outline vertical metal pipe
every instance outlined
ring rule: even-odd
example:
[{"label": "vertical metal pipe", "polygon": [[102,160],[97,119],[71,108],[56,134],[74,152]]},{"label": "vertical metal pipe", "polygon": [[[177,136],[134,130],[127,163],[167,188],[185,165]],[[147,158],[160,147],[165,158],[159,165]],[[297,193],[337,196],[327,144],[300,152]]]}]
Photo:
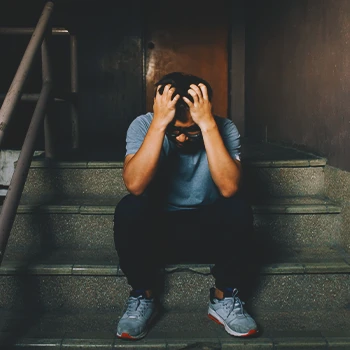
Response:
[{"label": "vertical metal pipe", "polygon": [[2,262],[10,233],[11,231],[25,183],[34,151],[34,147],[39,128],[43,120],[46,110],[47,103],[52,91],[52,87],[51,83],[47,82],[44,84],[29,127],[15,171],[12,177],[11,181],[5,201],[4,201],[0,216],[0,263]]},{"label": "vertical metal pipe", "polygon": [[41,47],[42,61],[42,81],[43,83],[47,82],[52,83],[52,67],[50,59],[50,51],[49,51],[51,35],[50,35],[48,31],[48,34],[44,40]]},{"label": "vertical metal pipe", "polygon": [[[42,44],[41,50],[42,56],[42,77],[43,85],[45,82],[52,83],[52,68],[50,58],[50,44],[51,40],[52,32],[51,28],[48,28],[47,34]],[[52,106],[52,96],[50,96],[48,103],[47,113],[45,117],[44,124],[45,151],[45,157],[53,159],[54,157],[54,135],[53,131],[51,114]]]},{"label": "vertical metal pipe", "polygon": [[78,59],[77,40],[76,35],[72,34],[70,38],[70,53],[71,75],[71,91],[73,95],[73,101],[71,105],[71,111],[72,143],[72,147],[74,151],[79,148],[80,139],[79,130],[79,124],[77,108],[78,83]]},{"label": "vertical metal pipe", "polygon": [[47,25],[53,10],[54,4],[50,0],[45,6],[37,25],[25,52],[15,76],[1,108],[0,113],[0,146],[1,146],[5,131],[23,91],[23,87],[27,79],[27,77],[32,67],[32,64],[39,47],[43,40],[46,31]]}]

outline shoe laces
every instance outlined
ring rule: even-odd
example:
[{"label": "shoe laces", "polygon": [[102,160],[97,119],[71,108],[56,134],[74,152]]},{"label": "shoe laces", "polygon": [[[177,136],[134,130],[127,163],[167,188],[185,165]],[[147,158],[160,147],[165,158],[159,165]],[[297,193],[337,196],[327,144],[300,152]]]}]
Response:
[{"label": "shoe laces", "polygon": [[141,295],[137,297],[129,297],[127,301],[127,306],[126,313],[129,318],[139,318],[144,316],[146,311],[151,303],[152,303],[152,299],[148,299]]},{"label": "shoe laces", "polygon": [[235,314],[239,314],[244,315],[244,307],[243,307],[245,303],[242,301],[240,299],[237,295],[238,294],[238,290],[236,289],[234,289],[231,297],[225,297],[222,301],[224,307],[228,314],[229,316],[233,311]]}]

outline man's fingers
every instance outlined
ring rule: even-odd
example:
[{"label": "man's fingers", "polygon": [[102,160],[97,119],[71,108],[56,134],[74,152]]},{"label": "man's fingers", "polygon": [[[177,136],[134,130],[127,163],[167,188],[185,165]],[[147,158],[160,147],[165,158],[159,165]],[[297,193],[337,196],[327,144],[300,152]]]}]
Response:
[{"label": "man's fingers", "polygon": [[175,89],[176,88],[172,87],[168,90],[168,96],[170,96],[170,99],[175,92]]},{"label": "man's fingers", "polygon": [[198,96],[199,99],[203,98],[202,97],[202,92],[200,88],[196,85],[195,84],[191,84],[190,87],[191,89],[195,91]]},{"label": "man's fingers", "polygon": [[195,103],[199,101],[199,97],[197,93],[192,89],[192,88],[188,90],[188,92],[193,98]]},{"label": "man's fingers", "polygon": [[179,100],[180,96],[178,93],[171,101],[171,105],[175,105],[178,100]]},{"label": "man's fingers", "polygon": [[164,89],[163,94],[167,94],[171,88],[171,84],[166,84],[168,85],[165,85]]},{"label": "man's fingers", "polygon": [[193,104],[187,97],[183,96],[182,98],[189,107],[191,107]]},{"label": "man's fingers", "polygon": [[208,100],[208,94],[207,87],[203,84],[201,83],[198,85],[200,89],[204,100]]}]

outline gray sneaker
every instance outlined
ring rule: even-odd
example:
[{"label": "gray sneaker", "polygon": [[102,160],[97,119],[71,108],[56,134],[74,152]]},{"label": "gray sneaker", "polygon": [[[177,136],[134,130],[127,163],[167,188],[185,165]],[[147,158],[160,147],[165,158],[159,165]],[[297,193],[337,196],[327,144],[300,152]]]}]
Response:
[{"label": "gray sneaker", "polygon": [[224,326],[225,330],[231,335],[241,337],[245,337],[257,334],[258,333],[257,324],[249,314],[243,308],[244,303],[237,296],[238,291],[235,289],[229,292],[225,292],[223,300],[215,298],[215,288],[212,288],[210,292],[210,299],[208,313],[209,318]]},{"label": "gray sneaker", "polygon": [[149,299],[143,294],[137,296],[133,296],[131,292],[131,294],[127,301],[126,306],[126,310],[124,314],[121,318],[118,324],[116,332],[117,337],[125,339],[131,339],[135,340],[143,338],[147,334],[149,326],[151,321],[155,315],[156,308],[154,299]]}]

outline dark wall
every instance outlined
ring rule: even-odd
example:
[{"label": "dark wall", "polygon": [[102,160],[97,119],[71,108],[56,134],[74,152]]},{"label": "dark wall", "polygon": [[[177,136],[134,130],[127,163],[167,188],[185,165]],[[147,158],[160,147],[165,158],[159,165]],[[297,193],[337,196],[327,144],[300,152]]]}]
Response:
[{"label": "dark wall", "polygon": [[[129,1],[86,1],[70,2],[75,5],[68,16],[72,30],[76,32],[78,41],[79,79],[79,111],[81,123],[82,147],[90,153],[116,155],[118,159],[123,159],[125,152],[125,137],[127,129],[132,120],[144,111],[143,62],[143,56],[142,33],[143,29],[142,8],[139,0]],[[61,15],[58,10],[57,16]]]},{"label": "dark wall", "polygon": [[[128,126],[133,119],[144,111],[145,99],[143,80],[144,55],[142,46],[143,8],[140,0],[119,1],[107,0],[56,0],[52,19],[54,27],[64,27],[77,36],[78,48],[79,93],[78,104],[80,125],[81,147],[87,157],[98,159],[101,155],[110,159],[123,159],[125,151],[125,135]],[[4,92],[9,88],[30,37],[0,37],[0,42],[4,48],[0,57],[0,92]],[[28,1],[10,0],[0,15],[0,26],[35,26],[41,13],[45,1]],[[52,41],[52,57],[55,87],[57,93],[70,91],[70,61],[69,38],[53,36]],[[5,141],[5,148],[20,148],[34,105],[23,102],[16,112],[9,129],[9,136]],[[66,104],[56,104],[54,111],[57,138],[55,143],[62,151],[70,149],[70,131],[69,108]],[[39,92],[41,85],[41,67],[39,59],[35,65],[24,92]],[[43,134],[42,131],[37,143],[37,148],[43,149]]]},{"label": "dark wall", "polygon": [[[346,153],[350,146],[350,125],[349,72],[350,0],[246,0],[244,9],[240,9],[241,1],[235,0],[230,37],[232,45],[229,54],[229,108],[231,116],[245,136],[254,137],[293,144],[327,157],[331,165],[350,171],[350,165]],[[139,0],[120,1],[106,0],[56,0],[53,26],[62,26],[77,34],[79,61],[79,99],[81,146],[94,159],[93,153],[105,153],[106,157],[122,159],[125,148],[125,135],[127,127],[136,116],[146,111],[144,34],[145,18],[147,2]],[[0,26],[32,26],[36,24],[45,1],[4,0],[0,13]],[[0,59],[0,92],[5,92],[12,80],[29,39],[28,37],[0,37],[1,52]],[[55,37],[52,52],[54,64],[54,77],[58,91],[69,91],[69,42],[67,37]],[[5,141],[5,148],[20,148],[34,105],[22,104],[15,113],[15,117],[9,128],[9,136]],[[58,133],[57,142],[60,148],[70,147],[70,132],[69,109],[66,105],[57,105],[54,116]],[[24,92],[39,92],[41,84],[40,77],[40,61],[35,66]],[[43,132],[37,142],[37,148],[43,148]],[[243,10],[246,18],[246,33],[243,26]],[[245,47],[245,82],[243,79]]]},{"label": "dark wall", "polygon": [[[81,143],[80,147],[86,157],[97,159],[101,156],[108,159],[123,158],[125,151],[125,136],[127,128],[132,120],[140,114],[151,110],[153,104],[154,84],[162,75],[176,70],[196,74],[208,80],[214,89],[214,112],[225,117],[231,115],[240,128],[243,124],[241,84],[243,75],[242,32],[244,25],[241,6],[242,0],[218,0],[214,8],[203,6],[202,1],[196,0],[190,4],[185,0],[179,0],[171,12],[166,2],[158,0],[143,1],[139,0],[120,1],[114,0],[56,0],[53,15],[53,26],[66,28],[77,36],[79,83],[78,105]],[[0,26],[35,26],[46,1],[5,0],[6,5],[0,15]],[[5,92],[9,87],[30,37],[15,37],[0,37],[0,42],[6,49],[6,55],[0,55],[0,69],[4,79],[0,82],[0,91]],[[57,93],[68,91],[70,87],[69,64],[69,38],[53,36],[52,41],[52,54],[54,78]],[[22,103],[16,112],[8,131],[5,148],[21,148],[34,106],[33,103]],[[52,112],[55,122],[56,147],[69,156],[71,145],[69,109],[68,104],[56,104]],[[234,13],[241,22],[231,31],[235,44],[230,56],[233,63],[231,72],[235,82],[231,87],[234,92],[229,104],[229,70],[228,57],[230,17]],[[40,61],[38,59],[24,92],[39,92],[41,87]],[[43,130],[35,148],[43,149]]]},{"label": "dark wall", "polygon": [[350,97],[350,1],[346,0],[266,0],[264,1],[247,1],[246,16],[246,126],[248,136],[294,144],[327,157],[330,165],[350,171]]}]

